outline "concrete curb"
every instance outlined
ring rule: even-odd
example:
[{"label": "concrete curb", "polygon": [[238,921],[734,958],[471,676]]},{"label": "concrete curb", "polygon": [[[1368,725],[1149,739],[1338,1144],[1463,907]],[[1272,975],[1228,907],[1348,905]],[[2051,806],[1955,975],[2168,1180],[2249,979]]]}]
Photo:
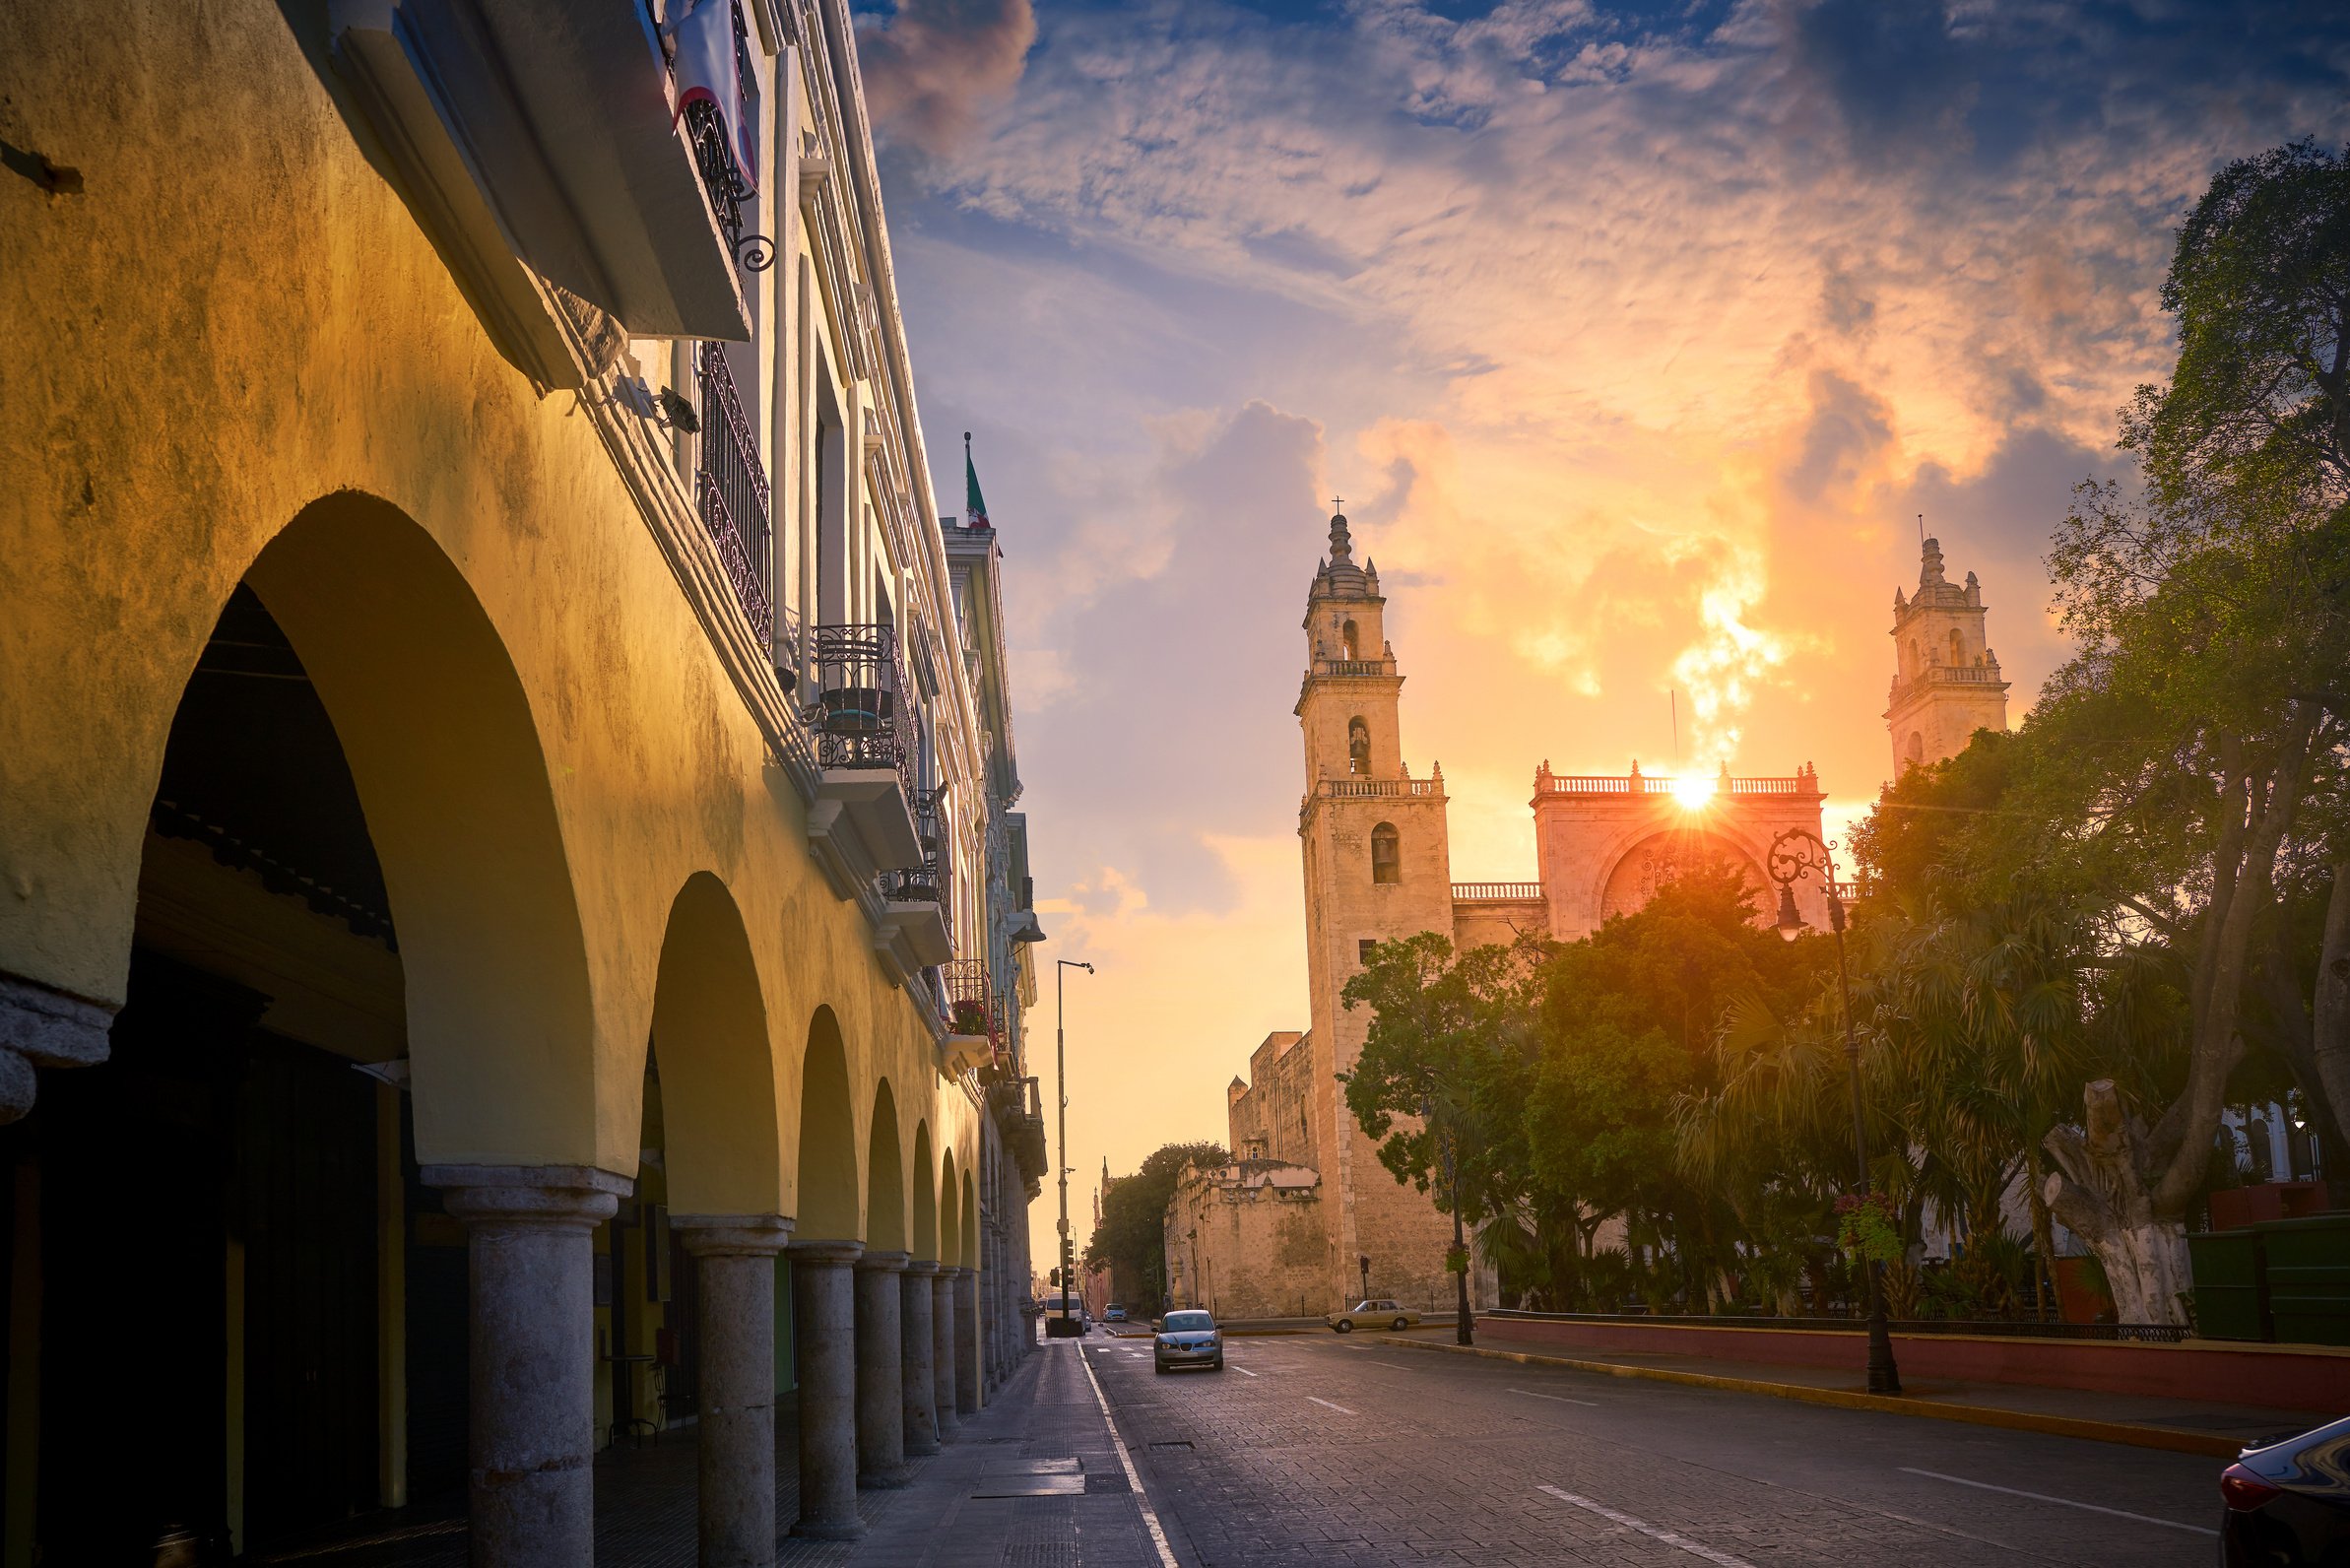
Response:
[{"label": "concrete curb", "polygon": [[1945,1404],[1711,1374],[1428,1341],[1392,1336],[1381,1337],[1380,1342],[1430,1351],[1465,1354],[1539,1366],[1552,1366],[1627,1379],[1640,1379],[1765,1396],[1837,1407],[1916,1416],[2235,1460],[2244,1446],[2239,1440],[2180,1429],[2014,1411],[1988,1406]]}]

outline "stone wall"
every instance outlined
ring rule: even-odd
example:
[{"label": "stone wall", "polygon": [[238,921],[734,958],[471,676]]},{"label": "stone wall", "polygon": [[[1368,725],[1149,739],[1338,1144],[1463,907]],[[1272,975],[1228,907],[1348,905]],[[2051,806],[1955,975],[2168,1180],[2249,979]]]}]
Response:
[{"label": "stone wall", "polygon": [[1273,1031],[1251,1053],[1249,1081],[1235,1078],[1229,1090],[1229,1149],[1237,1159],[1270,1159],[1319,1168],[1313,1114],[1312,1049],[1299,1049],[1308,1037],[1300,1031]]},{"label": "stone wall", "polygon": [[1245,1159],[1220,1168],[1187,1170],[1170,1202],[1165,1218],[1165,1242],[1177,1305],[1206,1306],[1223,1321],[1317,1314],[1328,1309],[1327,1233],[1319,1173],[1310,1167],[1274,1159]]}]

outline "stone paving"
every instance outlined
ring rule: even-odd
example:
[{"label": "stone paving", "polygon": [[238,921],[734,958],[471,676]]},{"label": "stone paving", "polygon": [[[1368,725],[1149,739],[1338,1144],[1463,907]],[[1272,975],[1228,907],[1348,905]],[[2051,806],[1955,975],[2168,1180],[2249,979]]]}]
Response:
[{"label": "stone paving", "polygon": [[[1041,1346],[978,1415],[965,1417],[941,1454],[909,1461],[909,1483],[901,1488],[860,1490],[857,1503],[869,1533],[854,1543],[782,1538],[778,1565],[850,1565],[854,1568],[1161,1568],[1099,1405],[1071,1342]],[[597,1562],[619,1568],[691,1568],[695,1561],[695,1447],[690,1426],[639,1446],[623,1444],[601,1455],[596,1464]],[[336,1538],[252,1559],[314,1568],[466,1568],[468,1539],[461,1511],[419,1508],[357,1525]],[[788,1404],[779,1410],[775,1472],[777,1520],[785,1531],[798,1515],[796,1418]]]},{"label": "stone paving", "polygon": [[1232,1340],[1224,1373],[1152,1374],[1146,1341],[1086,1347],[1181,1561],[1215,1568],[1448,1563],[1622,1565],[1626,1568],[1780,1568],[1784,1565],[1917,1563],[1982,1568],[2004,1564],[2184,1565],[2211,1560],[2219,1464],[2187,1456],[1862,1412],[1306,1337]]}]

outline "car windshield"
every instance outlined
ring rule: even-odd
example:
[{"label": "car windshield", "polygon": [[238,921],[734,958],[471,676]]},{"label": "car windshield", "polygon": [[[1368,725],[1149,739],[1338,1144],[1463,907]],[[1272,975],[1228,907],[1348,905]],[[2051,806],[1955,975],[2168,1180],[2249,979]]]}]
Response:
[{"label": "car windshield", "polygon": [[1212,1330],[1214,1326],[1210,1313],[1203,1311],[1184,1311],[1169,1314],[1164,1321],[1164,1329],[1169,1332],[1193,1332]]}]

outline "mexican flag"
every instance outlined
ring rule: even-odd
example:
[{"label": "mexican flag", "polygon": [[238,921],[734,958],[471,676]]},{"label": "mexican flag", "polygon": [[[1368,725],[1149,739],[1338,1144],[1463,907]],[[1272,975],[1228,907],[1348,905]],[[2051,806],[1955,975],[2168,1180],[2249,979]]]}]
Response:
[{"label": "mexican flag", "polygon": [[964,526],[971,528],[992,528],[970,451],[970,432],[965,432],[966,456],[966,517]]},{"label": "mexican flag", "polygon": [[677,116],[682,117],[687,104],[699,100],[712,102],[724,122],[744,186],[754,191],[757,185],[755,80],[746,80],[741,68],[739,36],[741,26],[736,0],[697,0],[691,11],[674,23],[670,31],[676,54],[673,67],[678,96]]}]

